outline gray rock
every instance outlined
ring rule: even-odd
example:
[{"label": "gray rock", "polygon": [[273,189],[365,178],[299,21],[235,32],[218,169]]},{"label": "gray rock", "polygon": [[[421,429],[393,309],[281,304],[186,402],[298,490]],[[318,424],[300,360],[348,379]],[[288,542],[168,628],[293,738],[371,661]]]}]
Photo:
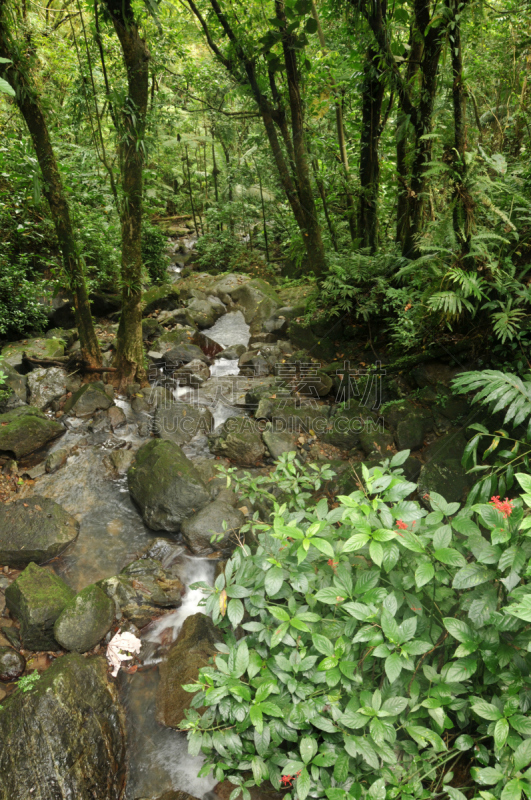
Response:
[{"label": "gray rock", "polygon": [[260,431],[255,422],[246,417],[231,417],[224,423],[220,432],[209,437],[209,446],[212,453],[227,458],[241,466],[253,466],[262,459],[265,453],[265,448],[261,436]]},{"label": "gray rock", "polygon": [[320,429],[315,432],[321,440],[336,447],[346,450],[357,448],[360,444],[361,433],[379,432],[380,428],[376,414],[355,402],[351,401],[343,407],[336,407],[326,423],[323,431]]},{"label": "gray rock", "polygon": [[394,451],[394,440],[392,435],[385,431],[381,432],[377,431],[371,432],[363,431],[360,436],[360,444],[367,457],[377,458],[381,457],[383,459],[391,457]]},{"label": "gray rock", "polygon": [[226,313],[226,306],[219,300],[214,297],[215,303],[208,299],[203,299],[193,298],[188,305],[187,310],[193,321],[200,329],[211,328],[219,317]]},{"label": "gray rock", "polygon": [[162,286],[152,286],[143,296],[143,315],[147,316],[158,310],[172,310],[178,308],[180,301],[180,294],[179,289],[173,286],[164,285]]},{"label": "gray rock", "polygon": [[41,564],[61,554],[78,537],[79,523],[58,504],[49,498],[36,495],[26,499],[0,505],[0,563],[17,568],[22,568],[33,561]]},{"label": "gray rock", "polygon": [[238,363],[239,365],[241,374],[254,377],[266,376],[270,374],[270,364],[263,356],[255,352],[251,351],[243,354],[240,358]]},{"label": "gray rock", "polygon": [[0,391],[5,392],[10,391],[12,395],[2,402],[2,411],[7,411],[11,409],[25,404],[27,400],[27,377],[20,374],[14,368],[2,361],[0,370],[5,376],[0,386]]},{"label": "gray rock", "polygon": [[68,449],[60,448],[55,450],[49,454],[45,462],[45,472],[50,474],[55,472],[63,466],[66,463],[69,453]]},{"label": "gray rock", "polygon": [[[181,527],[182,537],[194,555],[205,556],[217,551],[221,551],[227,555],[231,553],[237,544],[237,535],[245,519],[242,512],[222,500],[217,499],[194,514],[183,522]],[[215,541],[211,543],[211,538],[216,535]]]},{"label": "gray rock", "polygon": [[170,311],[168,310],[161,311],[156,320],[162,325],[170,326],[178,324],[183,326],[194,327],[193,320],[187,308],[178,308]]},{"label": "gray rock", "polygon": [[232,273],[223,278],[214,285],[212,292],[219,297],[226,295],[230,295],[232,292],[251,280],[249,276],[238,273]]},{"label": "gray rock", "polygon": [[196,333],[196,328],[192,326],[187,327],[179,327],[160,336],[152,345],[152,350],[156,351],[163,354],[178,345],[185,344],[190,344]]},{"label": "gray rock", "polygon": [[288,452],[296,451],[296,441],[295,436],[289,433],[276,433],[269,428],[263,432],[262,436],[263,440],[273,459],[278,460],[280,456]]},{"label": "gray rock", "polygon": [[142,338],[144,342],[151,341],[164,334],[164,330],[161,324],[155,319],[151,317],[148,317],[142,320]]},{"label": "gray rock", "polygon": [[0,451],[13,453],[16,460],[43,447],[51,441],[64,433],[65,429],[60,423],[47,417],[39,410],[31,407],[23,406],[12,410],[0,416]]},{"label": "gray rock", "polygon": [[110,460],[112,465],[117,472],[123,474],[129,469],[134,459],[135,455],[133,450],[117,449],[110,454]]},{"label": "gray rock", "polygon": [[73,591],[54,573],[31,562],[18,577],[5,591],[6,604],[13,617],[19,621],[21,638],[25,649],[34,650],[58,650],[59,646],[53,637],[53,628],[57,618],[74,595]]},{"label": "gray rock", "polygon": [[[431,492],[435,492],[441,495],[449,502],[462,502],[473,481],[472,476],[468,475],[457,458],[448,458],[441,460],[434,458],[422,467],[418,481],[418,491],[421,498]],[[424,500],[425,505],[428,502]]]},{"label": "gray rock", "polygon": [[217,354],[215,357],[217,359],[221,358],[229,360],[238,360],[246,351],[246,346],[242,344],[237,344],[226,348]]},{"label": "gray rock", "polygon": [[0,681],[8,682],[18,679],[24,672],[26,665],[25,658],[13,648],[5,646],[0,646]]},{"label": "gray rock", "polygon": [[169,405],[158,407],[155,411],[152,430],[154,435],[164,440],[173,442],[180,446],[188,442],[199,432],[206,434],[212,433],[213,427],[213,417],[210,411],[205,407],[193,405],[178,401],[174,401]]},{"label": "gray rock", "polygon": [[467,441],[461,429],[457,428],[452,430],[435,440],[423,451],[423,455],[426,462],[433,460],[457,459],[461,460]]},{"label": "gray rock", "polygon": [[83,653],[91,649],[108,633],[113,623],[115,612],[114,604],[101,588],[94,583],[84,588],[70,601],[66,605],[54,624],[54,637],[63,649]]},{"label": "gray rock", "polygon": [[254,414],[257,419],[269,419],[272,423],[272,430],[276,433],[285,433],[294,434],[302,432],[308,433],[313,430],[318,436],[326,431],[329,423],[329,408],[325,406],[319,406],[315,403],[309,404],[298,403],[294,398],[283,398],[278,396],[274,398],[262,397]]},{"label": "gray rock", "polygon": [[104,410],[109,408],[115,404],[113,400],[107,393],[102,382],[84,384],[79,390],[74,393],[64,406],[65,413],[70,413],[78,417],[86,417],[91,416],[98,410]]},{"label": "gray rock", "polygon": [[116,690],[107,679],[107,664],[104,658],[85,658],[73,652],[59,659],[43,673],[30,692],[16,692],[4,701],[0,710],[0,739],[10,745],[0,749],[0,800],[28,800],[35,797],[41,800],[61,800],[68,798],[79,800],[116,800],[123,796],[125,785],[125,728],[123,711],[120,707]]},{"label": "gray rock", "polygon": [[176,346],[164,353],[163,359],[166,364],[166,367],[179,367],[183,364],[186,364],[194,360],[200,360],[208,363],[208,359],[200,348],[195,345],[189,344],[182,344]]},{"label": "gray rock", "polygon": [[183,520],[202,507],[209,501],[209,493],[203,481],[191,462],[184,454],[178,445],[166,440],[154,439],[147,442],[138,450],[135,463],[128,472],[128,482],[131,496],[140,508],[145,523],[154,530],[178,531]]},{"label": "gray rock", "polygon": [[210,377],[210,370],[208,366],[204,361],[197,359],[193,359],[184,366],[176,370],[172,373],[172,377],[179,385],[183,385],[197,387],[201,385]]},{"label": "gray rock", "polygon": [[400,421],[397,426],[395,437],[398,450],[417,450],[423,446],[426,434],[433,426],[433,418],[430,411],[423,409],[419,409]]},{"label": "gray rock", "polygon": [[58,399],[66,394],[67,372],[59,367],[52,367],[50,368],[39,368],[32,371],[28,376],[29,401],[30,405],[43,410],[50,405],[52,401]]},{"label": "gray rock", "polygon": [[183,690],[182,686],[197,681],[199,670],[207,665],[217,651],[215,645],[221,641],[221,635],[210,618],[198,612],[186,618],[179,634],[168,655],[167,659],[160,664],[160,682],[157,694],[157,720],[164,725],[176,728],[185,717],[185,712],[190,706],[193,695]]},{"label": "gray rock", "polygon": [[107,412],[107,416],[110,424],[111,430],[115,430],[119,428],[124,426],[127,422],[127,418],[125,413],[121,407],[114,405],[109,408]]},{"label": "gray rock", "polygon": [[43,337],[41,338],[29,339],[9,344],[4,347],[0,354],[3,365],[8,365],[14,368],[18,368],[22,367],[22,357],[24,352],[28,357],[37,358],[54,358],[64,356],[64,350],[65,342],[60,339],[48,339]]},{"label": "gray rock", "polygon": [[261,329],[262,323],[272,315],[281,305],[280,299],[275,291],[263,280],[257,278],[249,281],[227,292],[236,304],[241,307],[247,324],[251,325],[251,333],[258,333]]}]

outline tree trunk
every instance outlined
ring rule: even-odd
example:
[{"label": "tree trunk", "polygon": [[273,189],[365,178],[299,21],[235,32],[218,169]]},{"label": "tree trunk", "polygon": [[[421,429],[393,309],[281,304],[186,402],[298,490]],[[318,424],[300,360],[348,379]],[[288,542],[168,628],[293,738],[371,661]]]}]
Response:
[{"label": "tree trunk", "polygon": [[120,161],[124,199],[121,210],[122,256],[122,310],[117,337],[117,350],[114,364],[117,368],[117,379],[122,386],[132,382],[145,380],[144,357],[142,337],[142,264],[141,241],[144,147],[145,122],[148,102],[149,66],[150,55],[145,42],[140,35],[130,0],[104,0],[121,46],[123,59],[127,74],[128,94],[121,113],[120,148]]},{"label": "tree trunk", "polygon": [[358,234],[361,239],[361,247],[370,248],[372,253],[376,252],[378,245],[378,201],[380,169],[379,164],[379,152],[380,122],[384,92],[384,85],[379,67],[380,58],[378,52],[374,46],[370,46],[368,50],[365,64],[362,94],[362,121],[360,147],[360,165],[359,170],[361,186],[358,207]]},{"label": "tree trunk", "polygon": [[0,0],[0,56],[13,62],[2,70],[10,80],[16,91],[16,102],[28,128],[43,177],[43,192],[49,205],[63,259],[65,273],[74,298],[76,322],[79,334],[82,357],[89,367],[101,366],[101,353],[94,329],[82,261],[80,257],[71,221],[69,208],[50,137],[45,117],[37,94],[29,73],[20,61],[17,49],[12,44],[6,23],[4,0]]}]

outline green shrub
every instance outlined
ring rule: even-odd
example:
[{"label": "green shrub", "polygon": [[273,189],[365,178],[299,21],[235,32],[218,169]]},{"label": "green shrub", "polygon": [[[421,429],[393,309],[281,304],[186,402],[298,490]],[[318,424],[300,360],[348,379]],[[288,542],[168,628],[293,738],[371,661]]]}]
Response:
[{"label": "green shrub", "polygon": [[144,219],[142,226],[142,259],[151,280],[152,284],[161,284],[168,280],[167,266],[168,268],[167,244],[166,237],[160,228]]},{"label": "green shrub", "polygon": [[[294,452],[283,458],[268,483],[287,500],[280,505],[268,494],[272,512],[269,523],[254,519],[247,531],[256,536],[256,546],[241,543],[212,587],[199,583],[207,595],[205,610],[224,633],[215,662],[200,671],[198,683],[183,687],[196,695],[181,727],[188,730],[189,752],[206,756],[201,776],[213,769],[217,780],[229,779],[235,786],[231,800],[267,779],[289,799],[324,798],[331,800],[449,797],[453,800],[482,796],[485,800],[519,800],[522,792],[531,797],[531,692],[529,681],[531,662],[531,606],[529,516],[524,516],[522,502],[492,502],[463,508],[434,493],[424,498],[429,511],[410,498],[417,486],[405,480],[399,468],[409,454],[404,451],[370,471],[363,465],[359,491],[339,498],[331,509],[326,498],[311,502],[310,495],[329,474],[297,466]],[[248,477],[238,482],[256,498],[266,498],[267,484]],[[531,506],[531,476],[518,475],[525,505]],[[454,767],[464,767],[466,789],[455,789]]]},{"label": "green shrub", "polygon": [[7,339],[19,337],[29,332],[42,330],[47,320],[45,309],[39,298],[42,293],[42,287],[26,278],[26,269],[20,264],[10,264],[0,256],[0,337]]}]

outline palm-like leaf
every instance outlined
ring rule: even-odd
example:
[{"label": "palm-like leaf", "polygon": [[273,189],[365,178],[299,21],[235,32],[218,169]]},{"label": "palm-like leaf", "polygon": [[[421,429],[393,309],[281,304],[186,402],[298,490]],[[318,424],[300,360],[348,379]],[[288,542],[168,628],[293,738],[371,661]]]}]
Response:
[{"label": "palm-like leaf", "polygon": [[531,381],[523,381],[518,376],[496,370],[484,370],[464,373],[456,377],[453,382],[453,388],[462,393],[477,391],[472,401],[485,405],[492,405],[492,414],[505,409],[504,424],[510,423],[515,427],[531,417]]}]

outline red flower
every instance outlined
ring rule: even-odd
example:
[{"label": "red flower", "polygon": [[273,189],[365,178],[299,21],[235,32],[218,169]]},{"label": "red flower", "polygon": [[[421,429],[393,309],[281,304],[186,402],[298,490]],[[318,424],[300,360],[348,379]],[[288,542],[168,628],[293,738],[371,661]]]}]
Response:
[{"label": "red flower", "polygon": [[400,519],[398,520],[397,520],[396,524],[399,529],[404,530],[408,528],[407,524]]},{"label": "red flower", "polygon": [[506,497],[504,501],[501,501],[499,496],[493,496],[489,502],[499,511],[503,514],[504,518],[508,518],[511,514],[513,509],[513,502]]},{"label": "red flower", "polygon": [[338,562],[333,560],[334,559],[328,559],[327,563],[334,571],[335,572],[338,565]]},{"label": "red flower", "polygon": [[290,786],[292,785],[292,781],[294,776],[288,775],[283,775],[281,779],[282,784],[285,786]]}]

